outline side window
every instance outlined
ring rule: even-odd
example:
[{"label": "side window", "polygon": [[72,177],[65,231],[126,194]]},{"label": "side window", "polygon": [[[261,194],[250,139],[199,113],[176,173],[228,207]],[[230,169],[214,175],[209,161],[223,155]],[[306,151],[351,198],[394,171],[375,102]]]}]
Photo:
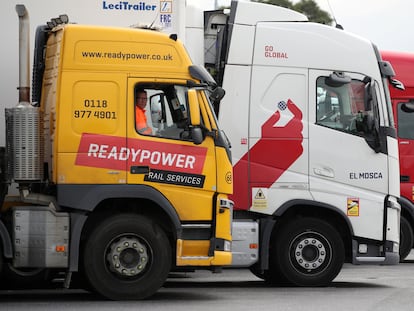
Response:
[{"label": "side window", "polygon": [[410,139],[414,140],[414,112],[406,109],[404,109],[404,103],[399,103],[398,106],[398,136],[401,138],[406,139]]},{"label": "side window", "polygon": [[316,124],[338,130],[353,133],[358,133],[358,126],[357,121],[362,115],[366,113],[364,105],[365,87],[365,82],[358,80],[352,80],[348,83],[339,85],[332,85],[332,83],[327,83],[328,77],[319,77],[317,80],[317,85],[316,96],[317,100],[316,115]]},{"label": "side window", "polygon": [[186,99],[186,95],[187,87],[181,85],[169,84],[152,84],[138,84],[135,88],[135,120],[137,132],[142,135],[150,135],[174,139],[185,139],[188,128],[188,119]]}]

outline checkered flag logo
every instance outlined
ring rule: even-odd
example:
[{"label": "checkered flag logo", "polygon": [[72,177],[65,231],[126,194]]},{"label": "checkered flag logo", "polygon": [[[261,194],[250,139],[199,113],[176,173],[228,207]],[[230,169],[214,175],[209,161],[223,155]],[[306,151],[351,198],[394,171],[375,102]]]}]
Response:
[{"label": "checkered flag logo", "polygon": [[288,105],[289,101],[282,101],[284,100],[277,102],[277,109],[276,114],[278,118],[273,127],[285,127],[294,117]]},{"label": "checkered flag logo", "polygon": [[283,111],[287,108],[287,103],[284,101],[280,101],[278,104],[278,108]]}]

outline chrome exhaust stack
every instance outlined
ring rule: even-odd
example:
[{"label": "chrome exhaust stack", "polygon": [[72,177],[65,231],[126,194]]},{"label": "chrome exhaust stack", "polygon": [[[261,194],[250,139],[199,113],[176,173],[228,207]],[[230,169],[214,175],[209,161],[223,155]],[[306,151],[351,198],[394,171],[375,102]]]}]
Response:
[{"label": "chrome exhaust stack", "polygon": [[30,103],[30,76],[29,72],[30,64],[30,29],[29,14],[24,5],[18,4],[16,7],[16,11],[18,15],[19,19],[19,88],[19,103],[25,102]]}]

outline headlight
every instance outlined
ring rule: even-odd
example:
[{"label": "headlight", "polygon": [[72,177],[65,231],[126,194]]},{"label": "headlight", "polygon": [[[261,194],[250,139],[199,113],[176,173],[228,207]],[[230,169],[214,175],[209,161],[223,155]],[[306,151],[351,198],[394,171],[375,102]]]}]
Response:
[{"label": "headlight", "polygon": [[226,241],[228,240],[224,241],[224,251],[231,252],[231,241]]}]

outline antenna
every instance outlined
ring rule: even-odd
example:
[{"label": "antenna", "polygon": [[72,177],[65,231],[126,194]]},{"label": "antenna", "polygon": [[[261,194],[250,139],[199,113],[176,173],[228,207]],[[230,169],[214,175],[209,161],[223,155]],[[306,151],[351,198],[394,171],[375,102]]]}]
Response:
[{"label": "antenna", "polygon": [[[158,11],[154,19],[150,25],[149,26],[150,30],[152,28],[155,22],[159,16],[160,15],[160,11]],[[160,9],[161,11],[161,8]]]},{"label": "antenna", "polygon": [[333,19],[335,24],[335,27],[342,30],[345,29],[341,26],[343,25],[338,24],[336,20],[335,16],[330,4],[329,0],[327,0],[328,6]]},{"label": "antenna", "polygon": [[150,30],[161,31],[162,29],[161,25],[154,25],[160,13],[158,11],[157,13],[153,20],[150,24],[139,23],[128,26],[132,28],[145,29]]}]

